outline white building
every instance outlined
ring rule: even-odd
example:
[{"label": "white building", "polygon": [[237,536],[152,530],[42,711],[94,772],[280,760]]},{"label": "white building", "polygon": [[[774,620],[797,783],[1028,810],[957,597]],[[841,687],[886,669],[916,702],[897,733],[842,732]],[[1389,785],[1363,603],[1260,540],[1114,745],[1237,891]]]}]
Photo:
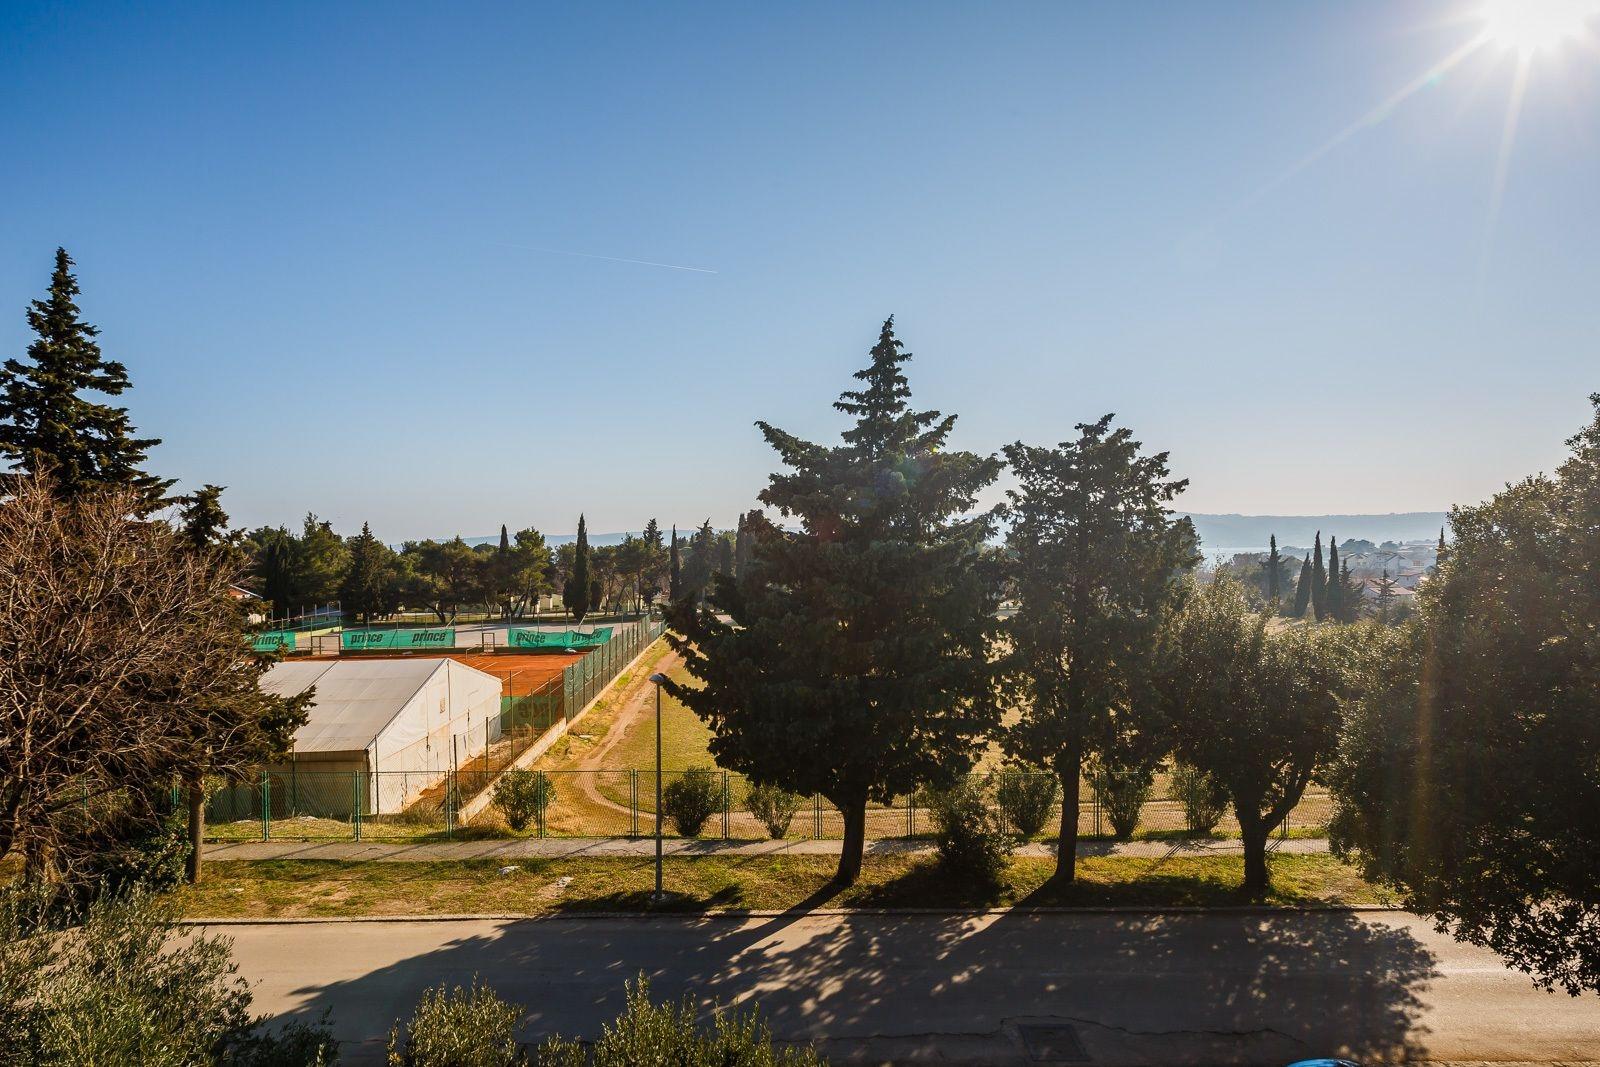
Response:
[{"label": "white building", "polygon": [[295,732],[292,763],[267,768],[274,808],[280,808],[280,797],[292,798],[314,785],[321,795],[318,808],[349,810],[364,792],[363,815],[394,814],[404,809],[422,792],[441,782],[446,772],[480,754],[500,735],[501,683],[496,677],[447,658],[353,658],[336,660],[295,660],[274,665],[261,680],[263,691],[289,697],[316,687],[307,722]]}]

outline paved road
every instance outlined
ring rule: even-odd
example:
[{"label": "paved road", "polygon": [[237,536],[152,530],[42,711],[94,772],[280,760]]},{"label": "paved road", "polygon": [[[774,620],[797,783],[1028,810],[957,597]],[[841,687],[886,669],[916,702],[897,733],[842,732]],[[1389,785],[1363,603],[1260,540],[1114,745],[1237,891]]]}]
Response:
[{"label": "paved road", "polygon": [[[654,855],[654,838],[536,838],[526,839],[433,842],[409,844],[344,841],[308,842],[304,841],[228,842],[206,844],[204,853],[207,860],[355,860],[402,861],[639,856]],[[836,840],[734,841],[672,839],[664,841],[664,853],[689,856],[838,855],[842,843]],[[1241,843],[1233,840],[1194,841],[1079,841],[1078,856],[1129,856],[1147,858],[1174,856],[1241,855]],[[932,854],[935,844],[924,840],[890,839],[867,842],[867,855],[901,855]],[[1286,854],[1316,854],[1329,852],[1328,839],[1307,838],[1274,842],[1274,850]],[[1054,857],[1054,845],[1031,843],[1017,849],[1018,856]]]},{"label": "paved road", "polygon": [[375,1062],[389,1024],[432,983],[468,983],[475,974],[529,1010],[524,1037],[530,1041],[554,1030],[591,1038],[620,1007],[624,980],[644,971],[658,994],[758,1003],[781,1039],[815,1041],[835,1062],[1011,1064],[1085,1062],[1100,1065],[1282,1065],[1304,1056],[1344,1051],[1367,1063],[1398,1055],[1438,1062],[1600,1062],[1600,998],[1544,994],[1488,953],[1456,944],[1403,913],[1232,913],[1195,915],[1010,913],[958,917],[801,914],[736,919],[634,918],[327,923],[212,927],[233,937],[242,973],[255,984],[257,1010],[310,1017],[331,1006],[349,1063]]}]

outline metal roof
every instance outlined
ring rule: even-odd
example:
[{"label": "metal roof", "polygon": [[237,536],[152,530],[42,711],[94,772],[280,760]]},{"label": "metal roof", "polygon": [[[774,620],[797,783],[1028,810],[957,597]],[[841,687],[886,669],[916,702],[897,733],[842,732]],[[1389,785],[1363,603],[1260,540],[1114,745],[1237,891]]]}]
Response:
[{"label": "metal roof", "polygon": [[364,750],[415,699],[432,677],[442,671],[468,671],[475,676],[483,673],[444,658],[418,659],[360,659],[325,661],[290,661],[276,664],[263,677],[260,684],[264,692],[291,697],[313,686],[317,687],[307,722],[296,731],[294,745],[295,752],[344,752]]}]

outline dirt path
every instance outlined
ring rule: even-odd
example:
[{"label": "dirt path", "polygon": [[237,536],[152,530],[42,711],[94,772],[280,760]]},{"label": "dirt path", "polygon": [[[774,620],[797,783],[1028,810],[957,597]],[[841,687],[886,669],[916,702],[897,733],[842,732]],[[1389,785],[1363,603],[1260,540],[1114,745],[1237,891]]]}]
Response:
[{"label": "dirt path", "polygon": [[[621,708],[606,734],[592,751],[577,763],[576,770],[603,770],[607,756],[638,720],[653,710],[654,684],[649,681],[649,675],[642,673],[632,681],[620,696]],[[591,804],[631,817],[630,809],[607,798],[598,789],[596,775],[577,775],[578,788]],[[652,673],[669,673],[684,662],[680,653],[670,652],[655,663]]]}]

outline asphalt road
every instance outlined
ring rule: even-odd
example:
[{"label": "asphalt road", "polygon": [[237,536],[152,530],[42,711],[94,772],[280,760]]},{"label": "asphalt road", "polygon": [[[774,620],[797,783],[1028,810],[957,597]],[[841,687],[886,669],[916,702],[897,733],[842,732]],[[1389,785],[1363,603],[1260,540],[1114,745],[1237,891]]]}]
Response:
[{"label": "asphalt road", "polygon": [[1437,1062],[1600,1062],[1600,997],[1542,993],[1488,952],[1459,945],[1412,915],[1369,913],[1025,914],[954,916],[801,914],[744,918],[616,918],[214,925],[235,940],[235,957],[255,990],[257,1011],[312,1018],[331,1006],[348,1064],[378,1060],[388,1028],[430,984],[467,983],[476,975],[528,1010],[524,1039],[556,1032],[591,1038],[621,1008],[623,980],[645,972],[658,995],[757,1003],[781,1039],[814,1041],[834,1062],[1012,1064],[1282,1065],[1306,1056],[1343,1053],[1369,1064],[1396,1057]]}]

